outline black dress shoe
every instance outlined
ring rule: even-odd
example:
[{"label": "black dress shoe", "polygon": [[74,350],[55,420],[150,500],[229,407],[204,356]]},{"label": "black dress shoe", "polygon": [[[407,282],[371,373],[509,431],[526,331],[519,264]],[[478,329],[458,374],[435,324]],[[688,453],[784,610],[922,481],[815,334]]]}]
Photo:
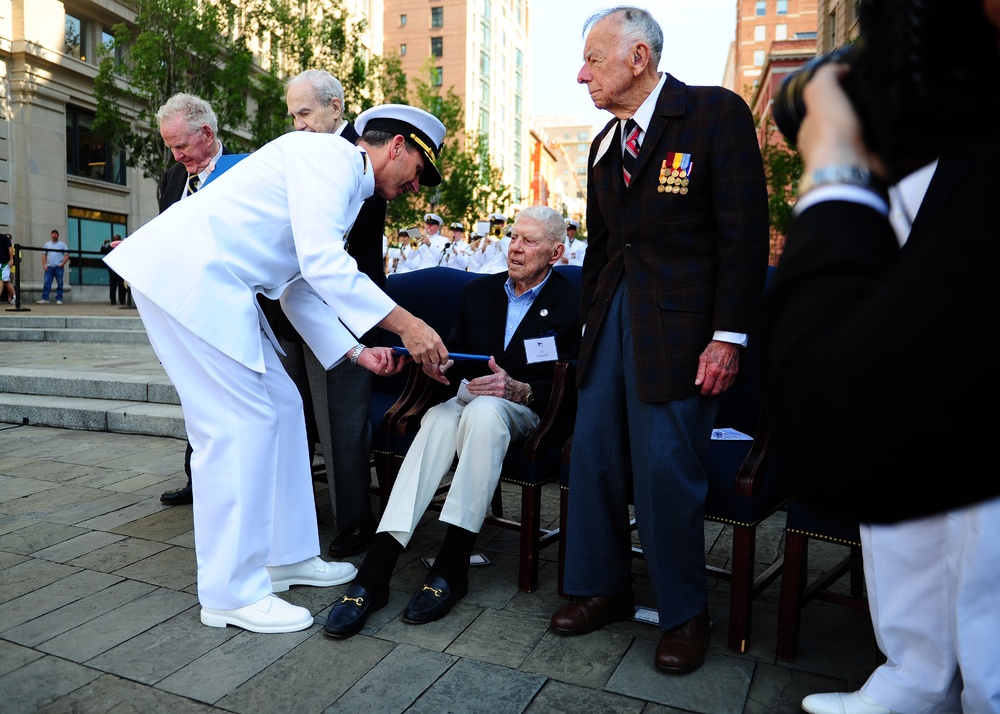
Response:
[{"label": "black dress shoe", "polygon": [[193,500],[193,495],[190,482],[184,487],[164,492],[160,497],[160,501],[167,505],[183,505],[192,504]]},{"label": "black dress shoe", "polygon": [[403,615],[403,621],[412,624],[424,624],[443,618],[457,601],[465,596],[468,590],[468,577],[463,577],[457,587],[452,589],[444,578],[437,576],[430,576],[419,591],[413,596]]},{"label": "black dress shoe", "polygon": [[375,534],[376,525],[373,518],[367,523],[356,528],[340,532],[328,547],[328,555],[335,558],[342,558],[362,553],[370,546]]},{"label": "black dress shoe", "polygon": [[388,591],[378,596],[373,596],[361,585],[352,584],[347,589],[343,596],[335,603],[328,616],[324,630],[326,635],[336,638],[348,638],[362,630],[370,613],[384,607],[388,602]]}]

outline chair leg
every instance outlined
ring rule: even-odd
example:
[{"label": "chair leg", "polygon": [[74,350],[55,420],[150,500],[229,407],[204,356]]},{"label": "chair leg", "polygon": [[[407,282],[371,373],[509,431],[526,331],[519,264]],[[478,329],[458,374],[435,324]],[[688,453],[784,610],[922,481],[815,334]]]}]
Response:
[{"label": "chair leg", "polygon": [[736,525],[733,529],[733,546],[730,591],[730,615],[728,642],[728,647],[735,652],[744,653],[749,647],[751,628],[754,585],[755,528]]},{"label": "chair leg", "polygon": [[541,488],[531,485],[524,485],[522,489],[522,501],[520,535],[519,586],[521,591],[530,593],[537,589],[540,543]]},{"label": "chair leg", "polygon": [[564,587],[565,563],[566,559],[567,547],[568,495],[568,489],[564,488],[560,488],[560,504],[559,527],[558,552],[558,573],[557,594],[563,597],[567,597]]},{"label": "chair leg", "polygon": [[779,603],[775,657],[780,660],[790,662],[796,658],[801,621],[802,599],[807,584],[808,570],[808,538],[799,534],[786,531],[784,566]]}]

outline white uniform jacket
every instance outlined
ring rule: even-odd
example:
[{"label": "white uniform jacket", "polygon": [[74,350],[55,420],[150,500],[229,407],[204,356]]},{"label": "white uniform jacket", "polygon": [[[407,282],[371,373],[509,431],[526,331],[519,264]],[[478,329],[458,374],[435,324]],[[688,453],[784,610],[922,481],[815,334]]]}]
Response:
[{"label": "white uniform jacket", "polygon": [[374,194],[374,173],[365,151],[336,135],[291,131],[260,148],[184,201],[179,201],[122,242],[104,261],[133,287],[199,337],[251,370],[265,372],[260,327],[275,341],[257,305],[256,293],[279,299],[289,319],[326,368],[333,366],[358,342],[354,335],[364,334],[391,311],[395,304],[361,272],[344,248],[344,238],[356,218],[363,201]]}]

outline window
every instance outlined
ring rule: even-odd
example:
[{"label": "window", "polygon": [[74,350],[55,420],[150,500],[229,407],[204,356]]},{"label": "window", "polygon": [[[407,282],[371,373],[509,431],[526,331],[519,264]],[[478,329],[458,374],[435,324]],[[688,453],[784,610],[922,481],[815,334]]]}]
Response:
[{"label": "window", "polygon": [[765,50],[755,50],[753,56],[753,64],[758,67],[763,66],[765,59]]},{"label": "window", "polygon": [[777,0],[776,5],[776,14],[781,15],[787,15],[788,11],[788,0]]},{"label": "window", "polygon": [[399,23],[401,27],[405,27],[407,24],[407,15],[405,14],[401,14]]},{"label": "window", "polygon": [[66,12],[65,17],[65,28],[64,53],[85,62],[89,49],[86,42],[87,36],[87,22],[67,13]]},{"label": "window", "polygon": [[432,56],[437,57],[443,57],[443,38],[439,37],[432,37],[431,40],[431,52]]},{"label": "window", "polygon": [[112,240],[115,234],[127,237],[126,223],[127,217],[121,214],[104,211],[67,207],[67,232],[65,239],[70,252],[71,262],[67,279],[71,284],[82,285],[108,285],[108,272],[99,250],[105,239]]},{"label": "window", "polygon": [[438,86],[438,87],[443,85],[443,67],[435,67],[432,71],[432,82],[433,86]]},{"label": "window", "polygon": [[578,141],[583,141],[585,142],[590,140],[589,131],[585,130],[581,130],[577,132],[577,137]]},{"label": "window", "polygon": [[766,0],[757,0],[755,4],[755,16],[766,16]]},{"label": "window", "polygon": [[766,27],[762,25],[758,25],[754,27],[754,42],[762,42],[766,40]]},{"label": "window", "polygon": [[828,46],[832,48],[837,47],[836,36],[837,38],[837,19],[836,10],[834,9],[829,13],[828,32]]},{"label": "window", "polygon": [[775,26],[775,40],[787,40],[787,25],[783,24],[779,24]]},{"label": "window", "polygon": [[404,43],[400,45],[400,49],[399,52],[400,56],[405,56],[407,53],[407,45]]},{"label": "window", "polygon": [[125,185],[125,162],[124,151],[114,150],[100,137],[92,133],[90,129],[95,117],[93,113],[67,106],[66,111],[66,131],[67,175],[79,176]]},{"label": "window", "polygon": [[101,39],[104,50],[113,57],[116,68],[122,65],[122,47],[114,47],[114,37],[110,28],[104,28],[102,31],[102,37]]},{"label": "window", "polygon": [[443,27],[443,7],[431,7],[431,26],[434,28],[439,28]]}]

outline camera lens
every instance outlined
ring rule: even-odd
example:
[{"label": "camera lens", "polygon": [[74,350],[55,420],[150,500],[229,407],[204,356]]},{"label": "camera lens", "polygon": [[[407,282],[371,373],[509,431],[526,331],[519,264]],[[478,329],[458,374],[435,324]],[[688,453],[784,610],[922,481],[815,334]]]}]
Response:
[{"label": "camera lens", "polygon": [[781,84],[775,96],[772,111],[775,124],[790,143],[795,144],[797,140],[797,135],[806,112],[803,96],[804,87],[820,67],[830,62],[850,64],[853,56],[858,50],[859,44],[845,46],[810,60],[797,71],[787,76]]}]

